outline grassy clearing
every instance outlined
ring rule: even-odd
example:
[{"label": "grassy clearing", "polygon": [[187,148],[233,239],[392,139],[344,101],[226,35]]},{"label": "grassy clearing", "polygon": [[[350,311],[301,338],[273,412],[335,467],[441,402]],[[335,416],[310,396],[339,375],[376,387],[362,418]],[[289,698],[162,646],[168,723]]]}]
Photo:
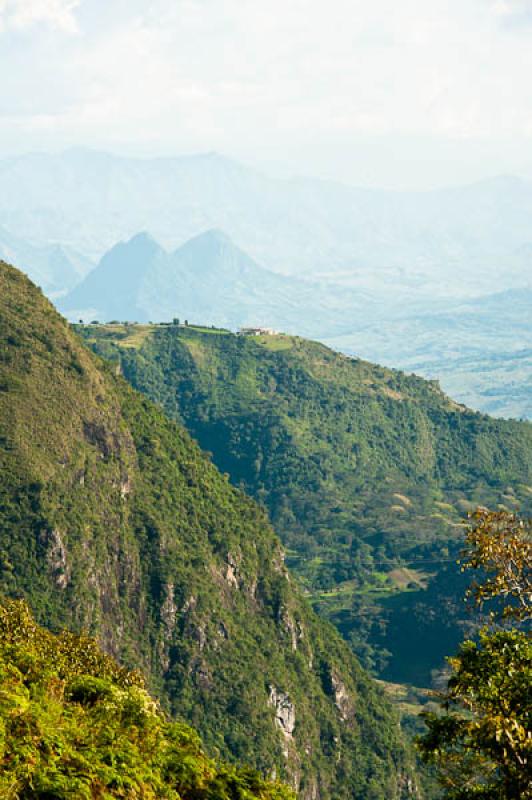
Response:
[{"label": "grassy clearing", "polygon": [[268,335],[253,337],[253,341],[268,350],[274,352],[292,349],[296,341],[296,337],[280,334],[277,335]]},{"label": "grassy clearing", "polygon": [[[84,330],[88,340],[91,344],[98,341],[102,338],[119,339],[122,347],[134,349],[140,349],[147,339],[153,332],[157,326],[153,325],[128,324],[120,323],[106,323],[90,326],[86,326]],[[82,326],[73,326],[76,330]]]},{"label": "grassy clearing", "polygon": [[128,348],[139,349],[144,344],[146,340],[153,332],[153,326],[139,326],[141,325],[127,328],[125,337],[122,341],[122,346]]},{"label": "grassy clearing", "polygon": [[223,336],[232,335],[232,332],[226,329],[206,327],[199,325],[188,324],[187,326],[183,325],[178,326],[179,332],[188,331],[192,331],[198,333],[213,335],[218,336]]},{"label": "grassy clearing", "polygon": [[388,574],[388,577],[391,582],[393,587],[402,591],[409,589],[413,589],[426,588],[430,575],[424,571],[403,567],[392,569]]},{"label": "grassy clearing", "polygon": [[432,702],[432,694],[430,689],[423,688],[381,680],[376,681],[381,686],[392,703],[399,712],[401,718],[414,716],[417,717],[425,710],[426,704]]}]

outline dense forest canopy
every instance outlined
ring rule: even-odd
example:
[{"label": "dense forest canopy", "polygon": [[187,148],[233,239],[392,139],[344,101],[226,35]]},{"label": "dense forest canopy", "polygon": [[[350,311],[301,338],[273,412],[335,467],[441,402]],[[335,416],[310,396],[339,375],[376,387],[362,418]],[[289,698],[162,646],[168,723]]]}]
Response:
[{"label": "dense forest canopy", "polygon": [[[466,513],[480,506],[527,510],[532,507],[532,424],[492,419],[457,404],[442,393],[436,383],[338,354],[322,345],[291,336],[237,336],[223,330],[180,325],[147,326],[114,324],[76,327],[87,343],[116,364],[127,379],[157,402],[174,418],[182,421],[223,472],[267,507],[274,525],[288,550],[288,562],[311,594],[317,609],[336,624],[367,666],[389,679],[427,686],[434,669],[443,667],[445,654],[454,651],[468,622],[462,600],[465,582],[456,565]],[[423,644],[412,654],[412,639]]]}]

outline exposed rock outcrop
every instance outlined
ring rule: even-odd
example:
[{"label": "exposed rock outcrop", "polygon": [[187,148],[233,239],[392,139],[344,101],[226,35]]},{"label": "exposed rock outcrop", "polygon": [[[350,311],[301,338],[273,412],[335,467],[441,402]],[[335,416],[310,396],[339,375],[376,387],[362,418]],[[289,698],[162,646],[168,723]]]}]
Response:
[{"label": "exposed rock outcrop", "polygon": [[67,558],[67,549],[61,533],[56,527],[48,534],[47,551],[47,561],[55,584],[58,588],[64,589],[68,586],[70,579],[70,569]]},{"label": "exposed rock outcrop", "polygon": [[339,675],[333,670],[331,674],[331,682],[335,704],[341,719],[345,722],[354,717],[355,713],[355,709],[353,701]]},{"label": "exposed rock outcrop", "polygon": [[290,699],[288,694],[271,685],[269,688],[269,704],[274,709],[276,724],[287,742],[292,740],[296,722],[294,706]]},{"label": "exposed rock outcrop", "polygon": [[235,588],[239,588],[240,584],[240,576],[239,565],[240,559],[228,552],[227,557],[227,562],[225,574],[225,578],[228,584],[229,584]]}]

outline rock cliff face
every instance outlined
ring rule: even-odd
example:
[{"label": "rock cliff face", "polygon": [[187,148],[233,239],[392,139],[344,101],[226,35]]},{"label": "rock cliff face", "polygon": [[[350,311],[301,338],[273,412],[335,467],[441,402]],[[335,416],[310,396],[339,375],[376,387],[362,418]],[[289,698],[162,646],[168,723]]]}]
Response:
[{"label": "rock cliff face", "polygon": [[405,796],[404,776],[414,777],[395,716],[333,629],[313,614],[284,566],[283,552],[261,509],[224,478],[178,424],[172,422],[83,346],[38,290],[15,269],[0,263],[0,592],[28,599],[39,621],[53,628],[66,626],[95,633],[106,650],[130,666],[140,667],[166,707],[198,728],[208,749],[291,781],[303,800],[365,798],[396,800]]},{"label": "rock cliff face", "polygon": [[295,711],[294,706],[287,694],[281,691],[274,686],[270,686],[269,703],[273,708],[275,712],[275,720],[282,734],[287,741],[293,740],[293,734],[295,726]]}]

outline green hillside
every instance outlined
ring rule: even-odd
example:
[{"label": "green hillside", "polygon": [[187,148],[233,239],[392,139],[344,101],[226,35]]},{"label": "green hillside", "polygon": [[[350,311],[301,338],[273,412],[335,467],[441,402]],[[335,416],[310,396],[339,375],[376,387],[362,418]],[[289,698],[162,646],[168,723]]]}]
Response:
[{"label": "green hillside", "polygon": [[413,795],[410,762],[398,725],[379,688],[365,674],[335,631],[312,612],[284,566],[282,549],[260,507],[231,485],[184,431],[85,348],[43,295],[19,271],[0,263],[0,592],[29,601],[38,622],[56,630],[64,626],[94,634],[108,653],[141,670],[166,709],[197,728],[210,755],[251,765],[262,773],[288,780],[304,800],[405,798]]},{"label": "green hillside", "polygon": [[90,346],[117,363],[129,381],[162,405],[168,414],[183,421],[204,449],[211,451],[218,467],[265,504],[289,554],[289,562],[311,594],[318,610],[333,621],[367,664],[387,679],[427,687],[433,670],[444,666],[444,656],[454,651],[469,621],[462,602],[464,580],[455,566],[466,513],[478,505],[526,510],[532,506],[532,424],[490,419],[456,404],[442,393],[436,383],[338,354],[317,343],[286,336],[241,337],[219,331],[207,332],[181,326],[114,326],[79,328]]},{"label": "green hillside", "polygon": [[168,720],[145,689],[140,675],[127,671],[100,650],[92,640],[67,633],[55,635],[36,625],[26,605],[16,601],[2,601],[0,605],[0,675],[2,690],[0,697],[0,797],[22,800],[110,800],[114,798],[128,800],[164,798],[168,800],[290,800],[294,795],[281,785],[265,782],[255,772],[214,762],[206,757],[198,737],[188,726]]}]

